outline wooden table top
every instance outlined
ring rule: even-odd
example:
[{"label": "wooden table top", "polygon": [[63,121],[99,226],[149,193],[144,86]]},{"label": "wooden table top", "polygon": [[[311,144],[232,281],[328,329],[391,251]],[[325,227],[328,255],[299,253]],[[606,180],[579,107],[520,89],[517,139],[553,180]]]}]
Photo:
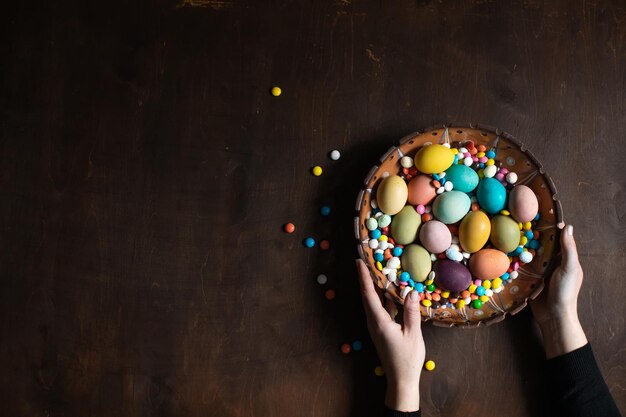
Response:
[{"label": "wooden table top", "polygon": [[[578,303],[581,320],[617,405],[626,414],[626,256],[626,177],[623,169],[626,125],[626,6],[621,1],[449,1],[259,1],[178,0],[125,2],[10,3],[1,15],[0,148],[1,396],[4,412],[13,416],[373,416],[382,405],[385,382],[373,372],[379,363],[365,327],[354,267],[356,247],[352,231],[355,197],[368,170],[393,142],[410,132],[438,124],[486,123],[508,131],[531,149],[557,184],[566,220],[574,224],[586,280]],[[544,411],[542,352],[528,310],[491,327],[468,330],[424,327],[428,358],[437,361],[436,371],[422,373],[421,401],[424,416],[537,416]],[[331,250],[306,249],[301,242],[308,235],[331,241]],[[344,355],[339,345],[359,339],[364,350]],[[295,222],[295,234],[282,233],[281,224]],[[325,172],[314,178],[308,170],[319,163]],[[339,162],[327,158],[333,148],[343,152]],[[275,84],[284,90],[278,99],[268,93]],[[337,291],[334,301],[323,298],[327,287]],[[333,209],[326,219],[318,213],[323,204]],[[325,287],[315,281],[321,272],[329,277]]]}]

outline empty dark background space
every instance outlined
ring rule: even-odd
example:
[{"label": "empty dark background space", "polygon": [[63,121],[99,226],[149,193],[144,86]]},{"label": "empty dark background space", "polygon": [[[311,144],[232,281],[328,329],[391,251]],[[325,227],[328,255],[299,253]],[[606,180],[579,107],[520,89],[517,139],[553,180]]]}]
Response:
[{"label": "empty dark background space", "polygon": [[[508,131],[533,151],[556,183],[567,221],[574,224],[585,276],[579,307],[581,319],[618,407],[626,413],[626,302],[624,133],[626,124],[626,5],[621,1],[302,1],[177,0],[112,2],[12,2],[2,6],[0,48],[0,397],[4,414],[18,416],[364,416],[381,409],[386,383],[372,372],[379,363],[365,326],[354,269],[356,247],[352,232],[355,198],[370,167],[387,148],[404,135],[433,125],[483,123]],[[526,311],[497,325],[471,330],[424,327],[428,358],[437,361],[436,371],[422,374],[421,402],[424,416],[537,416],[545,412],[541,347],[533,331],[531,315]],[[301,241],[307,235],[331,240],[330,251],[303,248]],[[364,351],[343,355],[339,345],[359,339]],[[281,232],[281,225],[292,220],[297,226],[293,236]],[[333,163],[326,154],[339,148],[343,158]],[[308,169],[319,163],[324,175],[313,178]],[[323,203],[333,208],[329,218],[318,215]],[[268,93],[274,84],[284,88],[278,99]],[[336,300],[324,299],[325,288],[336,289]],[[315,282],[321,272],[330,278],[323,288]]]}]

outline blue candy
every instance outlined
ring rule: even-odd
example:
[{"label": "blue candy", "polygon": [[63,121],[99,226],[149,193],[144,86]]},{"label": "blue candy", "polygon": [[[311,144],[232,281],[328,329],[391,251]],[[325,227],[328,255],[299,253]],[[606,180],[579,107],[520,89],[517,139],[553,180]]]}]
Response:
[{"label": "blue candy", "polygon": [[484,287],[480,286],[479,285],[476,289],[476,294],[479,296],[483,296],[485,293],[486,289]]},{"label": "blue candy", "polygon": [[540,219],[540,215],[538,212],[534,219],[534,221],[536,221]]},{"label": "blue candy", "polygon": [[538,249],[540,245],[539,246],[539,242],[540,241],[532,239],[528,244],[528,247],[532,249],[536,250]]},{"label": "blue candy", "polygon": [[509,279],[509,274],[508,272],[504,272],[506,273],[502,274],[501,278],[502,280],[506,280]]},{"label": "blue candy", "polygon": [[393,256],[398,257],[402,255],[403,251],[403,249],[399,247],[394,247],[392,252]]},{"label": "blue candy", "polygon": [[382,262],[384,259],[384,255],[381,253],[375,253],[373,257],[375,261]]},{"label": "blue candy", "polygon": [[363,346],[361,341],[357,340],[355,340],[352,344],[352,349],[355,351],[361,351]]},{"label": "blue candy", "polygon": [[380,230],[378,229],[376,229],[370,232],[370,236],[372,239],[376,239],[380,238],[381,234],[382,234]]},{"label": "blue candy", "polygon": [[533,232],[530,230],[526,230],[524,234],[526,238],[530,240],[531,239],[533,238]]},{"label": "blue candy", "polygon": [[330,207],[326,206],[322,206],[320,210],[321,215],[323,216],[327,216],[329,215],[331,210]]},{"label": "blue candy", "polygon": [[496,154],[493,150],[491,150],[486,153],[486,156],[491,159],[495,158]]},{"label": "blue candy", "polygon": [[409,286],[413,287],[415,286],[415,282],[411,279],[407,279],[409,280],[407,281]]},{"label": "blue candy", "polygon": [[425,288],[423,284],[421,283],[416,283],[414,287],[415,291],[418,291],[416,292],[420,293],[424,292],[424,288]]},{"label": "blue candy", "polygon": [[311,237],[309,237],[305,239],[304,242],[303,242],[306,247],[311,248],[315,246],[315,240]]},{"label": "blue candy", "polygon": [[403,282],[407,282],[410,278],[410,274],[407,272],[405,271],[401,273],[399,279]]}]

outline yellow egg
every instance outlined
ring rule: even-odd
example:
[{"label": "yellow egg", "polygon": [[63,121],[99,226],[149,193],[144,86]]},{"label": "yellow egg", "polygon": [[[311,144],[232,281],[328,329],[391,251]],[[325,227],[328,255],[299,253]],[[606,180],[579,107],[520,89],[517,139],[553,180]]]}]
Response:
[{"label": "yellow egg", "polygon": [[391,175],[381,181],[376,193],[376,199],[379,207],[383,213],[390,215],[396,215],[405,206],[408,196],[408,189],[404,180],[400,177],[396,175]]},{"label": "yellow egg", "polygon": [[487,214],[480,210],[469,212],[463,219],[459,228],[459,240],[462,247],[466,252],[474,253],[480,250],[488,240],[491,232],[491,224]]},{"label": "yellow egg", "polygon": [[414,159],[416,168],[421,172],[427,174],[431,174],[443,172],[453,164],[454,158],[454,153],[447,147],[437,144],[433,144],[428,146],[423,146],[417,153]]}]

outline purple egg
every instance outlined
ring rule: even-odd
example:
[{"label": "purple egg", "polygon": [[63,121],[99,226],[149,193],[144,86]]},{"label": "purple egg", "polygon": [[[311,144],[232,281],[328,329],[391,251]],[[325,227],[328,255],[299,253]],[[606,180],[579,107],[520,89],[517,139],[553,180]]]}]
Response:
[{"label": "purple egg", "polygon": [[471,272],[461,263],[446,259],[440,259],[435,265],[434,272],[435,270],[435,282],[437,286],[452,292],[457,292],[462,291],[468,288],[471,282]]}]

